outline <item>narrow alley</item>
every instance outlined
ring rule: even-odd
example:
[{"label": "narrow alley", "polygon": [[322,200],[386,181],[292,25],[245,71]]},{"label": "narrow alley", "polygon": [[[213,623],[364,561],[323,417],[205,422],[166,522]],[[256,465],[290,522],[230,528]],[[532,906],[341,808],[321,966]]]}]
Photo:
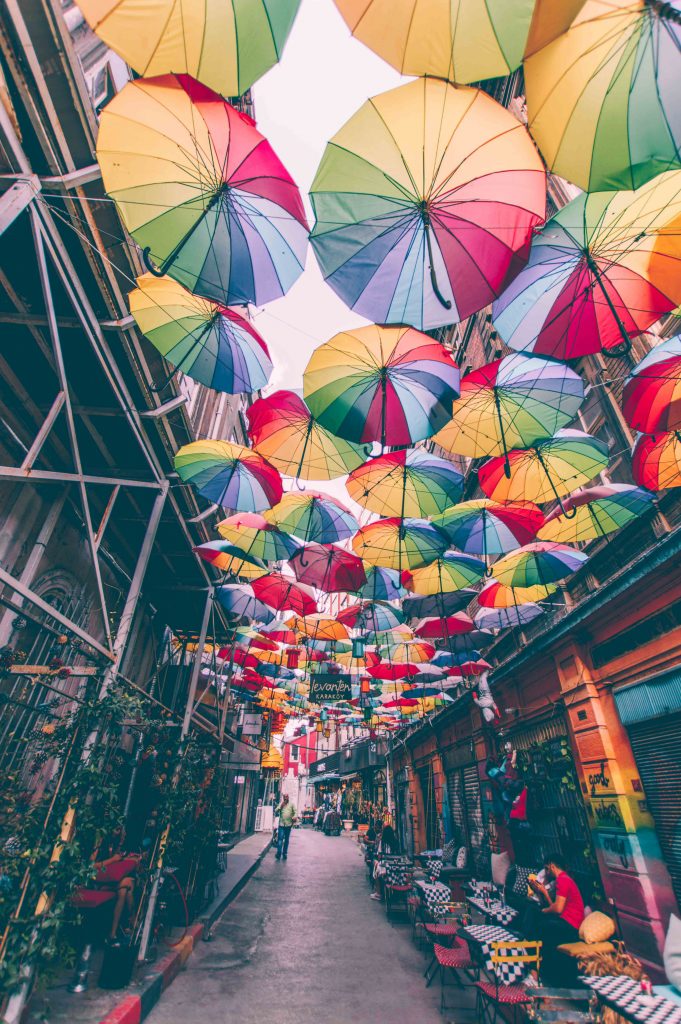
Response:
[{"label": "narrow alley", "polygon": [[305,828],[293,832],[288,862],[276,862],[272,850],[254,877],[215,927],[213,943],[200,945],[183,972],[147,1019],[150,1024],[200,1024],[230,1020],[245,1024],[260,1024],[270,1018],[280,1024],[313,1020],[320,1024],[347,1024],[351,1021],[371,1021],[376,1024],[399,1021],[441,1024],[438,985],[426,989],[423,979],[424,959],[412,943],[408,927],[398,918],[393,925],[387,921],[383,905],[371,900],[363,860],[353,839],[328,837]]}]

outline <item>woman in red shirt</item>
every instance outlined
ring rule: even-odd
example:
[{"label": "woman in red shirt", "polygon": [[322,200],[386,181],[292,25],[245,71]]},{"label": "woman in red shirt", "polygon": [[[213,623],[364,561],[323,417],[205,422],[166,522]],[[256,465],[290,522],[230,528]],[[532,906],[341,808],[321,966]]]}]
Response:
[{"label": "woman in red shirt", "polygon": [[538,921],[539,934],[531,937],[542,940],[542,969],[545,980],[560,981],[561,956],[557,952],[557,947],[563,944],[579,941],[579,929],[584,919],[584,903],[578,887],[572,878],[567,874],[563,857],[559,854],[551,854],[546,859],[546,872],[555,878],[555,896],[553,900],[544,885],[536,882],[531,883],[533,889],[543,897],[547,904],[543,909]]}]

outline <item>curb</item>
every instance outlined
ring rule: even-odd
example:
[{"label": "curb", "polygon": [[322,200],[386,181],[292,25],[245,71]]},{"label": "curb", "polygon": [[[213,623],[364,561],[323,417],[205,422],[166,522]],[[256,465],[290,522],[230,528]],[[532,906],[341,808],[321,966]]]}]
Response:
[{"label": "curb", "polygon": [[196,924],[189,927],[185,936],[169,953],[151,967],[147,974],[133,986],[133,991],[124,997],[120,1003],[99,1020],[99,1024],[141,1024],[161,998],[162,993],[170,986],[192,953],[199,940],[209,941],[211,929],[229,904],[235,898],[255,872],[271,847],[267,845],[244,874],[230,890],[216,900]]}]

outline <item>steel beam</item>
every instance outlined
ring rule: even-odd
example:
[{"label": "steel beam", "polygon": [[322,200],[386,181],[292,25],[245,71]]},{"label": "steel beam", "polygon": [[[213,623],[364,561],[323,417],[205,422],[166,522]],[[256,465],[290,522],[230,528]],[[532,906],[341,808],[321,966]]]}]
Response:
[{"label": "steel beam", "polygon": [[38,432],[22,463],[21,469],[25,471],[30,472],[33,465],[41,451],[44,444],[60,412],[64,405],[66,397],[64,391],[59,391]]},{"label": "steel beam", "polygon": [[72,473],[60,471],[34,470],[29,468],[0,466],[0,477],[6,477],[18,481],[29,482],[51,482],[78,483],[108,486],[113,488],[120,486],[158,491],[163,487],[163,483],[158,483],[154,481],[143,481],[124,478],[107,477],[81,473]]},{"label": "steel beam", "polygon": [[40,189],[38,178],[32,177],[27,180],[18,180],[0,196],[0,234],[4,233],[11,225],[27,208],[36,196],[36,190]]}]

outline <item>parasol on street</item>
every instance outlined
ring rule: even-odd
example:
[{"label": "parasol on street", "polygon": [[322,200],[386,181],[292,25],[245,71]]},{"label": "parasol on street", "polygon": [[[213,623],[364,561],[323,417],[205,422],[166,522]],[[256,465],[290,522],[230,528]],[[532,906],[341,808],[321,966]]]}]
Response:
[{"label": "parasol on street", "polygon": [[529,603],[518,607],[496,608],[483,608],[475,615],[475,624],[478,629],[494,630],[521,627],[532,621],[543,613],[544,609],[538,605]]},{"label": "parasol on street", "polygon": [[448,545],[446,535],[427,521],[418,519],[402,519],[394,517],[375,521],[360,528],[352,539],[352,546],[355,553],[369,564],[397,570],[420,568],[443,554]]},{"label": "parasol on street", "polygon": [[299,581],[328,593],[345,592],[357,592],[366,581],[362,560],[350,552],[331,544],[312,543],[299,548],[289,560],[290,566]]},{"label": "parasol on street", "polygon": [[681,428],[681,334],[660,342],[644,357],[632,371],[625,382],[622,398],[622,409],[625,417],[632,428],[645,433],[656,434]]},{"label": "parasol on street", "polygon": [[464,611],[444,617],[431,617],[423,619],[416,627],[415,631],[418,636],[425,639],[445,639],[470,633],[474,627],[473,621]]},{"label": "parasol on street", "polygon": [[313,590],[298,582],[293,578],[277,572],[271,572],[251,582],[252,590],[257,598],[270,607],[278,611],[287,610],[303,616],[318,613],[317,604]]},{"label": "parasol on street", "polygon": [[584,552],[563,544],[547,541],[536,541],[506,555],[494,565],[494,579],[507,586],[525,588],[537,586],[545,587],[561,580],[572,574],[585,564],[589,556]]},{"label": "parasol on street", "polygon": [[402,598],[406,593],[405,588],[401,585],[400,576],[397,571],[366,564],[365,571],[367,581],[359,591],[359,596],[365,600],[372,600],[393,601]]},{"label": "parasol on street", "polygon": [[635,442],[632,454],[632,470],[634,481],[642,487],[655,491],[681,486],[681,434],[677,430],[649,436],[640,435]]},{"label": "parasol on street", "polygon": [[415,594],[405,597],[402,602],[402,609],[406,617],[410,621],[418,620],[429,617],[445,617],[466,608],[476,596],[476,591],[467,587],[460,590],[426,596]]},{"label": "parasol on street", "polygon": [[266,624],[274,619],[274,612],[265,604],[256,598],[251,586],[247,584],[226,584],[215,588],[216,597],[232,624],[257,622]]},{"label": "parasol on street", "polygon": [[224,539],[243,551],[265,561],[279,561],[288,559],[300,546],[300,542],[279,530],[263,516],[257,513],[246,512],[233,515],[221,521],[216,528]]},{"label": "parasol on street", "polygon": [[450,462],[421,449],[412,449],[386,453],[371,460],[354,470],[347,479],[346,487],[351,498],[364,507],[382,516],[413,517],[426,517],[435,515],[454,503],[461,494],[463,485],[463,474]]},{"label": "parasol on street", "polygon": [[193,548],[194,552],[205,561],[211,564],[220,571],[236,576],[249,579],[254,579],[268,572],[267,566],[262,560],[225,541],[211,541]]},{"label": "parasol on street", "polygon": [[178,450],[174,459],[175,469],[183,482],[192,484],[203,497],[227,509],[246,512],[261,511],[277,503],[281,498],[283,491],[280,474],[258,454],[245,447],[220,440],[203,440],[189,443]]},{"label": "parasol on street", "polygon": [[452,507],[433,519],[433,523],[445,531],[454,547],[465,553],[481,555],[485,560],[501,555],[533,540],[544,519],[543,513],[534,503],[525,501],[502,503],[483,498],[460,503]]},{"label": "parasol on street", "polygon": [[548,516],[544,525],[538,533],[538,540],[574,544],[604,537],[637,520],[652,508],[654,497],[649,491],[627,484],[608,484],[578,491],[562,502],[566,510],[576,509],[576,515],[569,520],[557,509]]},{"label": "parasol on street", "polygon": [[485,563],[474,556],[458,552],[449,551],[426,566],[403,572],[402,581],[410,591],[427,597],[466,589],[479,582],[484,576],[486,569]]},{"label": "parasol on street", "polygon": [[557,583],[527,587],[509,587],[499,582],[495,579],[490,579],[477,595],[479,606],[486,608],[509,608],[530,603],[536,603],[544,600],[557,591],[558,587]]},{"label": "parasol on street", "polygon": [[358,527],[356,519],[340,502],[328,495],[305,490],[301,492],[286,492],[279,503],[267,512],[266,518],[284,532],[298,538],[307,543],[329,544],[350,538]]}]

